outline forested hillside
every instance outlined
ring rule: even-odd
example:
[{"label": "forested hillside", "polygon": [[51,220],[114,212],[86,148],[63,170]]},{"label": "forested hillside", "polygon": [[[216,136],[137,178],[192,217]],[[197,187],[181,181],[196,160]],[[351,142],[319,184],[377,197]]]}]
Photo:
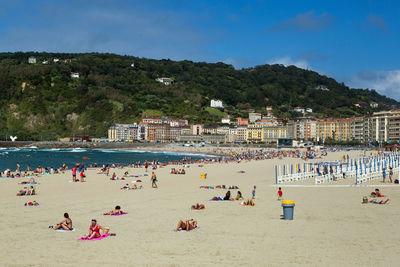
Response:
[{"label": "forested hillside", "polygon": [[[278,116],[288,118],[300,115],[292,111],[295,106],[312,108],[316,117],[344,117],[357,116],[380,110],[392,108],[400,103],[372,91],[352,89],[316,72],[300,69],[293,66],[287,67],[280,65],[264,65],[249,69],[236,70],[230,65],[219,63],[196,63],[189,61],[156,60],[110,54],[81,54],[35,53],[0,53],[0,140],[9,135],[18,135],[20,140],[53,140],[60,137],[85,134],[95,137],[106,136],[107,129],[113,123],[127,123],[138,122],[144,115],[161,115],[188,119],[191,123],[218,124],[221,117],[226,115],[246,117],[248,108],[264,113],[266,106],[273,106],[274,113]],[[222,110],[209,109],[210,102],[214,98],[221,99],[227,106]],[[154,80],[159,77],[169,77],[175,81],[172,85],[165,85]],[[27,59],[31,56],[36,57],[36,63],[30,65]],[[326,86],[330,91],[315,90],[318,85]],[[380,107],[373,109],[368,105],[373,102],[378,103]],[[79,73],[79,78],[71,78],[70,73]]]}]

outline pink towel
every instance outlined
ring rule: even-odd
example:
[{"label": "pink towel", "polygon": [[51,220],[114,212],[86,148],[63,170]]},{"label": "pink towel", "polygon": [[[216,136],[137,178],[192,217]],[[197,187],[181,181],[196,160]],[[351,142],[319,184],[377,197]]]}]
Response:
[{"label": "pink towel", "polygon": [[112,234],[107,234],[100,237],[91,239],[78,238],[80,239],[77,240],[82,241],[95,241],[103,239],[108,237]]}]

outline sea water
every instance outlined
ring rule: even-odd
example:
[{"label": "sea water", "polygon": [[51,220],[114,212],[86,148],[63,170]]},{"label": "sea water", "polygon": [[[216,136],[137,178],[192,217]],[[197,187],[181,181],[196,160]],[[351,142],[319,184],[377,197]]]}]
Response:
[{"label": "sea water", "polygon": [[198,159],[212,157],[208,155],[193,154],[187,153],[163,152],[152,152],[146,151],[124,150],[100,149],[90,149],[72,148],[74,149],[40,148],[40,149],[32,147],[33,148],[0,148],[0,171],[3,171],[9,167],[13,172],[17,167],[18,162],[21,166],[21,170],[25,171],[27,166],[30,165],[31,170],[36,169],[39,165],[42,167],[49,167],[58,168],[64,163],[70,168],[77,163],[83,162],[86,165],[97,163],[100,166],[113,163],[126,165],[139,161],[143,163],[146,160],[151,161],[155,160],[161,162],[170,162],[176,160],[180,160],[184,158]]}]

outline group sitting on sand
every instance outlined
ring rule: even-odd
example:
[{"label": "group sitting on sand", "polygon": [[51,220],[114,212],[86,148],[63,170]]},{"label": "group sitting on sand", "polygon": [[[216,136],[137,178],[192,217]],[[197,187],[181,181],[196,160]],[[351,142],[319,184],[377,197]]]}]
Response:
[{"label": "group sitting on sand", "polygon": [[[226,189],[226,186],[224,185],[218,185],[214,188],[221,189]],[[239,187],[235,185],[232,185],[231,187],[230,185],[228,189],[239,189]]]},{"label": "group sitting on sand", "polygon": [[203,204],[196,203],[196,205],[192,205],[191,209],[194,210],[200,210],[205,209],[205,205]]},{"label": "group sitting on sand", "polygon": [[367,196],[363,197],[363,204],[371,203],[376,204],[386,204],[391,200],[385,195],[381,194],[380,190],[378,188],[374,190],[376,191],[371,192],[370,196],[371,200],[369,200]]},{"label": "group sitting on sand", "polygon": [[185,170],[183,169],[178,169],[172,168],[170,172],[172,174],[186,174]]},{"label": "group sitting on sand", "polygon": [[33,195],[37,194],[36,193],[35,190],[33,186],[30,186],[29,190],[27,187],[25,187],[16,194],[18,196]]}]

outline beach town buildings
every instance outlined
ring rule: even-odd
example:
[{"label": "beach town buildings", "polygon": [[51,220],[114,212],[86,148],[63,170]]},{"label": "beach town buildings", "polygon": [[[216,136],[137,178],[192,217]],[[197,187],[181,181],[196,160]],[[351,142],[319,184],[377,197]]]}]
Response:
[{"label": "beach town buildings", "polygon": [[231,120],[228,116],[227,118],[222,118],[221,121],[222,124],[231,124]]},{"label": "beach town buildings", "polygon": [[249,119],[248,118],[244,118],[238,117],[237,120],[237,124],[238,128],[240,126],[246,126],[247,128],[249,121]]},{"label": "beach town buildings", "polygon": [[252,112],[250,113],[249,114],[249,123],[252,124],[250,123],[255,123],[256,121],[261,120],[262,116],[261,113],[258,113]]},{"label": "beach town buildings", "polygon": [[218,99],[212,99],[210,102],[210,107],[215,108],[223,108],[224,106],[222,101]]}]

